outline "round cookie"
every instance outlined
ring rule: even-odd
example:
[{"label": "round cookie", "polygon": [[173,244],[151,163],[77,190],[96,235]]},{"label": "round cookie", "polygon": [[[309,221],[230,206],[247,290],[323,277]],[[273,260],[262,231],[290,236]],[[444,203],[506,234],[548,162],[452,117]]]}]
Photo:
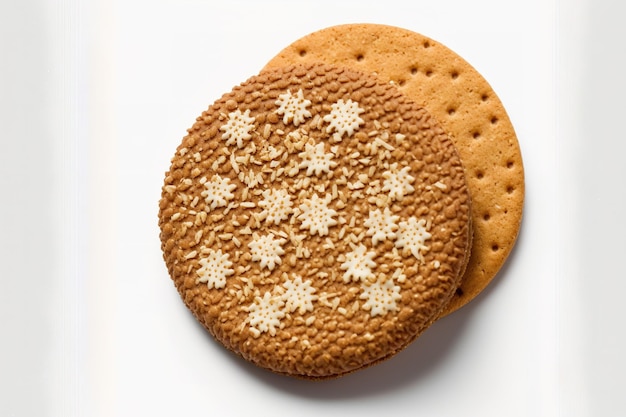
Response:
[{"label": "round cookie", "polygon": [[450,139],[434,118],[388,83],[352,70],[319,64],[307,64],[274,69],[253,77],[219,99],[199,117],[178,148],[164,182],[158,217],[165,263],[179,293],[190,310],[219,342],[242,357],[273,372],[311,379],[335,377],[373,364],[397,353],[424,331],[449,303],[459,284],[471,241],[471,202],[461,161]]},{"label": "round cookie", "polygon": [[464,305],[479,294],[497,274],[514,246],[520,228],[524,196],[524,173],[520,148],[512,125],[501,102],[485,79],[469,64],[454,52],[443,45],[418,33],[395,27],[372,24],[349,24],[324,29],[306,36],[289,45],[266,65],[265,69],[297,63],[320,62],[344,66],[368,73],[374,73],[385,82],[392,82],[409,98],[425,107],[430,114],[437,118],[451,137],[465,166],[472,199],[474,236],[470,259],[460,288],[452,301],[442,315],[449,314]]}]

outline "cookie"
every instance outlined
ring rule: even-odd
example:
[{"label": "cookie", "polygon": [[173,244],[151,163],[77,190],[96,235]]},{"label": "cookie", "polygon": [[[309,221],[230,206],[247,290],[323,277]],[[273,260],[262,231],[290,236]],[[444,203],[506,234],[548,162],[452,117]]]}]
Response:
[{"label": "cookie", "polygon": [[266,65],[266,69],[298,63],[319,62],[340,65],[368,73],[374,73],[385,82],[392,82],[409,98],[425,107],[442,125],[452,138],[467,171],[468,183],[472,197],[474,237],[470,260],[460,288],[443,315],[453,312],[478,295],[492,280],[505,262],[515,243],[520,228],[524,198],[524,172],[521,153],[514,129],[501,102],[485,79],[469,64],[454,52],[443,45],[418,33],[395,27],[371,24],[350,24],[324,29],[306,36],[290,44]]},{"label": "cookie", "polygon": [[273,69],[254,76],[215,102],[196,121],[176,151],[162,189],[159,217],[163,255],[171,277],[187,307],[219,342],[242,357],[273,372],[310,379],[332,378],[366,367],[396,354],[425,330],[449,303],[458,286],[471,241],[471,202],[460,158],[445,131],[425,110],[408,99],[394,86],[359,72],[321,64],[306,64]]}]

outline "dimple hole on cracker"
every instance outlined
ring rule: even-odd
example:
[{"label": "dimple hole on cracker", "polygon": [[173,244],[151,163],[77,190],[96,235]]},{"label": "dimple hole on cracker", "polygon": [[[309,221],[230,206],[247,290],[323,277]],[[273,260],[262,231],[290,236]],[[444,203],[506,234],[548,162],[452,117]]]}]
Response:
[{"label": "dimple hole on cracker", "polygon": [[514,162],[509,160],[509,162],[508,160],[506,166],[508,169],[512,169],[514,166]]},{"label": "dimple hole on cracker", "polygon": [[476,178],[479,179],[483,179],[484,175],[485,174],[481,171],[477,171],[476,174]]},{"label": "dimple hole on cracker", "polygon": [[497,243],[493,243],[491,249],[492,247],[492,251],[494,252],[497,252],[499,249],[499,247]]},{"label": "dimple hole on cracker", "polygon": [[452,79],[453,79],[453,80],[458,78],[459,74],[456,70],[454,71],[450,74]]},{"label": "dimple hole on cracker", "polygon": [[451,107],[450,109],[449,107],[447,111],[449,116],[453,116],[455,113],[455,108]]},{"label": "dimple hole on cracker", "polygon": [[486,102],[488,99],[488,95],[486,94],[482,94],[481,97],[481,101]]},{"label": "dimple hole on cracker", "polygon": [[427,70],[425,73],[426,76],[428,77],[432,76],[433,72],[432,70]]},{"label": "dimple hole on cracker", "polygon": [[361,53],[360,53],[356,55],[356,60],[360,62],[363,61],[364,57],[365,56]]},{"label": "dimple hole on cracker", "polygon": [[475,139],[478,139],[480,136],[480,132],[476,131],[472,133],[472,137]]},{"label": "dimple hole on cracker", "polygon": [[425,48],[429,48],[431,46],[429,41],[424,41],[423,46]]},{"label": "dimple hole on cracker", "polygon": [[410,68],[410,72],[412,75],[416,75],[418,72],[418,68],[415,66],[414,66]]},{"label": "dimple hole on cracker", "polygon": [[491,124],[494,125],[498,122],[498,120],[497,116],[492,116],[492,118],[490,120]]},{"label": "dimple hole on cracker", "polygon": [[299,51],[299,56],[303,57],[306,56],[307,52],[306,49],[302,49],[300,50]]},{"label": "dimple hole on cracker", "polygon": [[510,186],[507,186],[506,190],[507,194],[511,194],[513,193],[515,188],[513,186],[509,185]]},{"label": "dimple hole on cracker", "polygon": [[485,213],[483,216],[483,220],[485,221],[489,221],[490,219],[490,215],[489,213]]}]

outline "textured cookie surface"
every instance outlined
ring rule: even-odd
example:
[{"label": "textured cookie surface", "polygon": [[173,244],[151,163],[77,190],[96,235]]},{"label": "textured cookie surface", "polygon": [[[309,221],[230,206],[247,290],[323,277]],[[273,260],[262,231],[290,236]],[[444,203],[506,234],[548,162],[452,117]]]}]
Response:
[{"label": "textured cookie surface", "polygon": [[395,27],[370,24],[353,24],[327,28],[303,37],[287,47],[268,63],[266,68],[306,62],[323,62],[340,65],[368,73],[376,73],[384,82],[392,82],[412,100],[424,106],[442,125],[450,135],[460,155],[467,172],[468,184],[472,197],[474,238],[470,259],[460,289],[444,313],[448,314],[467,303],[482,291],[496,275],[514,246],[520,227],[524,197],[524,174],[520,149],[513,127],[502,104],[490,86],[476,70],[458,55],[440,43],[414,32]]},{"label": "textured cookie surface", "polygon": [[181,297],[200,322],[226,347],[258,365],[276,372],[308,378],[327,378],[353,371],[394,355],[422,332],[446,307],[459,284],[471,238],[471,202],[459,156],[445,132],[425,110],[404,97],[394,86],[357,72],[341,68],[313,64],[266,71],[235,88],[202,113],[179,146],[166,176],[158,215],[165,262]]}]

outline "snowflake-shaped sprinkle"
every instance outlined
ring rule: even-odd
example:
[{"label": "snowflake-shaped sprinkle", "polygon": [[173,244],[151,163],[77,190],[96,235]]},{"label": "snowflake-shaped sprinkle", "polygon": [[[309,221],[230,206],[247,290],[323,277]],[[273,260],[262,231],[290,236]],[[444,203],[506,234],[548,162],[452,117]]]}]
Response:
[{"label": "snowflake-shaped sprinkle", "polygon": [[283,94],[279,95],[279,99],[275,101],[275,105],[281,106],[276,110],[276,114],[283,115],[283,123],[286,124],[292,121],[295,127],[302,123],[303,123],[306,117],[311,117],[311,113],[306,108],[311,105],[311,101],[304,98],[301,88],[295,96],[289,91]]},{"label": "snowflake-shaped sprinkle", "polygon": [[307,168],[306,176],[311,176],[314,172],[317,177],[323,172],[328,173],[330,169],[336,167],[337,164],[333,161],[330,160],[335,156],[331,153],[325,153],[324,143],[321,143],[314,145],[307,143],[303,152],[299,153],[299,155],[303,160],[299,166],[300,169]]},{"label": "snowflake-shaped sprinkle", "polygon": [[232,191],[236,188],[236,184],[231,184],[229,178],[223,178],[216,174],[212,178],[211,180],[204,183],[205,190],[201,194],[205,199],[206,203],[213,209],[220,207],[226,206],[228,201],[234,198]]},{"label": "snowflake-shaped sprinkle", "polygon": [[378,315],[383,316],[389,312],[398,310],[396,302],[401,299],[400,291],[400,287],[394,284],[393,280],[390,279],[382,283],[378,281],[376,282],[362,285],[363,292],[361,293],[360,298],[366,300],[362,307],[366,310],[369,310],[372,318]]},{"label": "snowflake-shaped sprinkle", "polygon": [[383,173],[383,177],[384,179],[382,191],[389,191],[389,197],[393,200],[401,201],[405,195],[413,192],[414,188],[411,184],[414,182],[415,178],[409,174],[410,169],[409,167],[405,167],[398,171],[398,164],[396,162],[390,166],[390,170]]},{"label": "snowflake-shaped sprinkle", "polygon": [[303,282],[301,277],[294,274],[294,279],[288,280],[281,285],[287,290],[283,293],[282,298],[285,303],[285,309],[289,312],[294,312],[296,309],[301,315],[308,311],[313,311],[313,301],[317,300],[317,295],[315,295],[316,289],[311,284],[311,280],[307,280]]},{"label": "snowflake-shaped sprinkle", "polygon": [[210,249],[203,248],[203,251],[207,250],[208,254],[205,258],[200,259],[199,263],[201,266],[196,272],[198,276],[197,282],[207,283],[209,289],[215,288],[216,289],[224,288],[226,284],[226,277],[231,275],[235,272],[231,269],[232,263],[228,260],[229,256],[228,254],[224,254],[219,250],[215,251],[209,248]]},{"label": "snowflake-shaped sprinkle", "polygon": [[303,203],[299,207],[302,213],[296,218],[302,222],[300,229],[308,229],[313,236],[316,232],[321,236],[327,235],[329,231],[329,227],[337,224],[337,221],[332,217],[338,214],[336,211],[328,207],[328,206],[333,197],[327,193],[324,199],[319,198],[315,193],[311,199],[305,199]]},{"label": "snowflake-shaped sprinkle", "polygon": [[273,270],[278,263],[279,266],[282,262],[280,256],[285,253],[281,246],[287,241],[284,238],[276,239],[272,233],[263,236],[253,235],[253,240],[247,245],[251,250],[251,257],[252,261],[259,261],[261,269],[266,267],[270,270]]},{"label": "snowflake-shaped sprinkle", "polygon": [[398,231],[397,232],[397,239],[395,243],[395,247],[408,249],[415,257],[421,261],[423,257],[420,251],[430,249],[425,244],[426,240],[430,239],[432,235],[426,230],[426,221],[423,219],[418,220],[414,217],[410,217],[407,222],[400,222]]},{"label": "snowflake-shaped sprinkle", "polygon": [[237,110],[228,114],[228,122],[220,127],[220,130],[224,132],[222,135],[222,139],[226,139],[226,145],[231,145],[236,143],[238,148],[243,148],[243,140],[248,140],[252,137],[250,133],[254,128],[255,118],[249,116],[250,111],[249,109],[242,113],[238,108]]},{"label": "snowflake-shaped sprinkle", "polygon": [[254,303],[248,307],[249,314],[248,319],[253,335],[257,338],[261,333],[268,332],[273,337],[276,333],[276,329],[280,327],[280,321],[284,316],[285,314],[282,308],[285,302],[279,297],[273,297],[269,292],[265,292],[263,298],[257,296]]},{"label": "snowflake-shaped sprinkle", "polygon": [[349,99],[346,101],[340,98],[337,102],[331,105],[331,113],[323,117],[323,121],[330,123],[326,130],[329,133],[334,130],[338,135],[339,140],[345,133],[349,137],[353,134],[355,130],[365,122],[358,116],[365,111],[357,105],[359,104]]},{"label": "snowflake-shaped sprinkle", "polygon": [[367,248],[362,244],[357,247],[353,247],[352,251],[346,254],[346,261],[341,264],[340,268],[346,271],[343,276],[343,281],[348,284],[351,280],[356,281],[363,281],[373,275],[372,270],[377,264],[372,260],[376,256],[376,252],[367,252]]},{"label": "snowflake-shaped sprinkle", "polygon": [[396,231],[398,227],[396,223],[399,219],[399,216],[393,215],[387,206],[382,213],[379,209],[370,212],[368,217],[363,223],[364,227],[369,227],[365,235],[372,236],[372,244],[375,245],[379,242],[388,239],[395,239],[396,235]]},{"label": "snowflake-shaped sprinkle", "polygon": [[266,224],[273,222],[276,226],[283,220],[287,219],[289,215],[293,212],[291,198],[289,192],[285,189],[267,189],[262,194],[263,200],[259,201],[258,205],[265,210],[260,213],[263,218],[264,216]]}]

